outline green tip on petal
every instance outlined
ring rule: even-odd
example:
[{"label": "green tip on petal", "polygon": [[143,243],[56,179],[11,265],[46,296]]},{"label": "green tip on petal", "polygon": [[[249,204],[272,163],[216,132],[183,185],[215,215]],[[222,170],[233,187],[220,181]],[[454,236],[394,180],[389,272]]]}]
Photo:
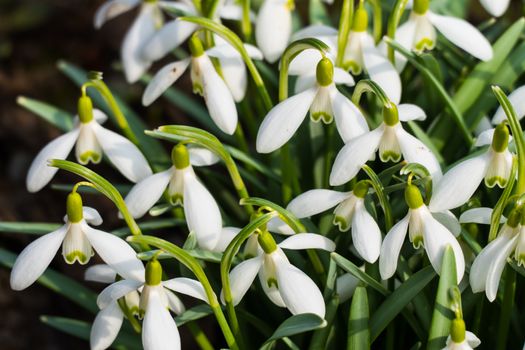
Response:
[{"label": "green tip on petal", "polygon": [[75,223],[80,222],[83,218],[83,205],[81,196],[77,192],[73,192],[68,195],[67,199],[66,210],[68,219],[71,223]]},{"label": "green tip on petal", "polygon": [[451,338],[453,342],[458,344],[463,342],[465,339],[466,333],[466,329],[465,322],[461,319],[455,319],[452,321],[451,330]]},{"label": "green tip on petal", "polygon": [[365,6],[360,5],[358,9],[355,12],[352,25],[352,31],[357,32],[363,32],[367,30],[368,26],[368,14],[364,7]]},{"label": "green tip on petal", "polygon": [[369,181],[363,180],[357,183],[352,190],[354,195],[359,198],[365,198],[365,197],[367,194],[370,186],[368,182]]},{"label": "green tip on petal", "polygon": [[322,121],[325,124],[329,124],[333,122],[333,116],[325,112],[321,111],[316,111],[318,112],[311,113],[311,119],[312,121],[317,123]]},{"label": "green tip on petal", "polygon": [[344,217],[335,215],[333,220],[333,224],[339,228],[339,231],[344,232],[348,231],[350,227],[348,221]]},{"label": "green tip on petal", "polygon": [[500,153],[506,150],[508,146],[509,138],[509,131],[506,125],[506,123],[501,123],[495,128],[492,143],[492,149],[496,152],[500,152]]},{"label": "green tip on petal", "polygon": [[383,110],[383,115],[384,123],[389,126],[394,126],[398,124],[399,122],[399,116],[397,107],[394,103],[390,103],[389,105],[384,107]]},{"label": "green tip on petal", "polygon": [[422,198],[421,193],[418,187],[410,184],[406,186],[405,193],[405,198],[406,202],[410,209],[416,209],[420,207],[424,204],[424,202]]},{"label": "green tip on petal", "polygon": [[187,148],[184,144],[180,143],[173,147],[171,155],[173,165],[178,169],[183,169],[187,168],[190,164],[189,152],[188,152]]},{"label": "green tip on petal", "polygon": [[318,84],[322,86],[327,86],[331,84],[332,84],[333,80],[334,68],[333,64],[330,59],[329,59],[325,57],[321,59],[317,65],[316,70],[316,76]]},{"label": "green tip on petal", "polygon": [[422,247],[424,242],[423,237],[421,234],[416,234],[412,241],[412,246],[413,244],[414,249],[418,249]]},{"label": "green tip on petal", "polygon": [[501,188],[505,188],[507,184],[508,180],[499,176],[493,176],[495,177],[486,178],[485,180],[485,184],[488,188],[492,188],[496,186],[496,185]]},{"label": "green tip on petal", "polygon": [[429,0],[414,0],[413,9],[414,12],[420,15],[423,15],[428,11],[429,7]]},{"label": "green tip on petal", "polygon": [[272,235],[266,230],[265,230],[258,234],[258,241],[261,247],[266,254],[270,254],[274,252],[277,248],[276,242],[275,241]]},{"label": "green tip on petal", "polygon": [[160,285],[162,278],[162,267],[160,263],[157,259],[152,259],[147,263],[146,268],[145,276],[146,284],[150,286]]},{"label": "green tip on petal", "polygon": [[83,164],[87,164],[90,162],[97,164],[100,162],[102,157],[101,154],[94,151],[86,151],[79,156],[79,163]]},{"label": "green tip on petal", "polygon": [[93,107],[91,98],[87,96],[84,95],[79,98],[78,103],[78,115],[81,122],[85,124],[91,122],[93,119]]},{"label": "green tip on petal", "polygon": [[84,265],[88,263],[90,259],[90,257],[85,255],[83,252],[79,251],[74,251],[64,256],[64,259],[66,263],[71,265],[75,263],[78,260],[79,264]]},{"label": "green tip on petal", "polygon": [[267,284],[268,288],[272,288],[273,285],[276,288],[278,288],[278,283],[276,279],[274,278],[270,278],[267,280]]},{"label": "green tip on petal", "polygon": [[204,50],[202,42],[197,35],[193,35],[190,39],[189,42],[189,46],[192,58],[193,57],[199,57],[203,55],[204,54]]}]

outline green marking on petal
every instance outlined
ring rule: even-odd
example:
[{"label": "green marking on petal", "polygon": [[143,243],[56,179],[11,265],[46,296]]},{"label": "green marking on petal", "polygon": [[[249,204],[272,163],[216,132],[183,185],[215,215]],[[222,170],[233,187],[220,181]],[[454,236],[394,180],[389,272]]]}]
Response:
[{"label": "green marking on petal", "polygon": [[333,122],[333,117],[332,115],[322,111],[317,111],[319,112],[310,113],[311,117],[311,120],[316,123],[321,121],[325,124],[329,124]]},{"label": "green marking on petal", "polygon": [[129,309],[130,313],[134,316],[137,316],[137,318],[140,314],[140,310],[138,306],[134,306]]},{"label": "green marking on petal", "polygon": [[267,284],[270,289],[272,286],[272,285],[276,287],[274,288],[278,288],[278,283],[276,279],[274,278],[270,278],[267,280]]},{"label": "green marking on petal", "polygon": [[422,38],[415,46],[415,50],[421,52],[425,50],[432,50],[435,46],[435,42],[429,38]]},{"label": "green marking on petal", "polygon": [[79,264],[84,265],[88,263],[90,259],[90,256],[86,256],[83,252],[79,251],[74,251],[64,256],[64,258],[67,264],[74,264],[76,260],[77,262],[78,260]]},{"label": "green marking on petal", "polygon": [[203,88],[202,84],[193,82],[193,93],[198,94],[201,96],[203,96]]},{"label": "green marking on petal", "polygon": [[170,197],[170,203],[174,206],[183,206],[183,195],[181,194],[175,194],[171,196]]},{"label": "green marking on petal", "polygon": [[95,164],[97,164],[101,161],[102,155],[94,151],[87,151],[82,154],[81,154],[79,158],[79,162],[84,165],[89,163],[90,161]]},{"label": "green marking on petal", "polygon": [[517,256],[516,262],[517,261],[518,266],[524,266],[525,268],[525,254],[520,254],[518,258]]},{"label": "green marking on petal", "polygon": [[358,62],[354,61],[347,61],[343,63],[343,67],[346,71],[350,71],[352,74],[353,75],[357,75],[361,74],[362,70],[362,67]]},{"label": "green marking on petal", "polygon": [[501,188],[505,188],[507,184],[508,180],[498,176],[494,176],[496,177],[486,178],[485,179],[485,183],[487,187],[492,188],[496,186],[496,185]]},{"label": "green marking on petal", "polygon": [[383,152],[380,152],[380,158],[382,162],[386,162],[390,161],[395,162],[399,162],[401,159],[401,154],[397,152],[393,151],[387,151]]},{"label": "green marking on petal", "polygon": [[338,227],[341,232],[345,232],[349,230],[350,228],[350,226],[346,219],[344,217],[335,215],[333,220],[333,224]]},{"label": "green marking on petal", "polygon": [[414,249],[418,249],[422,247],[423,247],[424,240],[423,242],[423,236],[421,234],[417,234],[412,242]]}]

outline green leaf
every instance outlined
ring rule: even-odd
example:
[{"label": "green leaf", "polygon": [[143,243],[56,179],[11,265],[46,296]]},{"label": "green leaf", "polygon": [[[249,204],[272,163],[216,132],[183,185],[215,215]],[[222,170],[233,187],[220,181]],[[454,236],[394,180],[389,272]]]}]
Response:
[{"label": "green leaf", "polygon": [[396,289],[392,293],[374,312],[370,321],[371,340],[374,341],[388,325],[428,284],[435,276],[435,273],[432,266],[427,266],[413,275]]},{"label": "green leaf", "polygon": [[507,204],[507,201],[513,190],[516,179],[516,174],[518,167],[518,159],[514,156],[513,158],[511,171],[510,173],[508,182],[500,197],[495,205],[491,215],[491,219],[489,233],[488,241],[490,242],[496,238],[500,225],[500,220],[504,210]]},{"label": "green leaf", "polygon": [[324,4],[321,0],[309,0],[309,21],[311,25],[318,24],[331,25],[331,21]]},{"label": "green leaf", "polygon": [[331,257],[337,264],[340,267],[347,272],[351,273],[353,275],[367,285],[371,287],[381,294],[387,296],[389,292],[383,285],[376,280],[358,267],[350,261],[345,258],[337,253],[331,253]]},{"label": "green leaf", "polygon": [[[96,304],[96,294],[82,285],[68,277],[51,269],[48,268],[42,276],[36,281],[51,290],[61,295],[87,310],[94,313],[98,312],[99,310]],[[8,268],[12,268],[16,258],[16,255],[9,251],[2,248],[0,248],[0,263]]]},{"label": "green leaf", "polygon": [[42,118],[51,124],[63,131],[70,131],[73,127],[73,118],[71,114],[52,105],[41,101],[23,96],[18,96],[16,102],[21,106],[34,113]]},{"label": "green leaf", "polygon": [[175,317],[176,324],[180,327],[186,323],[200,319],[208,316],[213,313],[212,308],[208,305],[203,304],[191,308],[187,310],[181,314]]},{"label": "green leaf", "polygon": [[445,345],[446,339],[450,333],[451,320],[454,318],[454,314],[450,308],[451,301],[450,300],[449,292],[452,287],[457,286],[457,275],[455,257],[452,247],[449,244],[444,250],[440,276],[434,307],[431,324],[429,332],[427,348],[429,350],[441,350]]},{"label": "green leaf", "polygon": [[318,316],[318,315],[306,313],[292,316],[283,322],[275,331],[270,338],[266,340],[261,349],[269,349],[269,345],[274,342],[280,339],[293,336],[299,334],[318,329],[322,328],[326,326],[326,321]]},{"label": "green leaf", "polygon": [[370,339],[369,316],[369,308],[366,288],[362,286],[358,286],[355,291],[352,298],[348,327],[348,337],[347,350],[363,350],[370,349]]},{"label": "green leaf", "polygon": [[26,234],[41,235],[49,233],[56,230],[64,224],[56,223],[38,223],[16,222],[0,222],[0,232],[13,233],[21,233]]}]

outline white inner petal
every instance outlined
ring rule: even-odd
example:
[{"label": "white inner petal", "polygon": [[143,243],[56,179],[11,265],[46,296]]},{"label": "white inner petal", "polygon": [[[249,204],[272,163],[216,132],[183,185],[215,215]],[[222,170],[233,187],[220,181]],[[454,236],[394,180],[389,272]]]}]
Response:
[{"label": "white inner petal", "polygon": [[63,242],[62,249],[62,253],[65,260],[68,264],[72,264],[76,261],[83,265],[89,262],[90,258],[95,254],[90,243],[83,231],[81,223],[71,223]]}]

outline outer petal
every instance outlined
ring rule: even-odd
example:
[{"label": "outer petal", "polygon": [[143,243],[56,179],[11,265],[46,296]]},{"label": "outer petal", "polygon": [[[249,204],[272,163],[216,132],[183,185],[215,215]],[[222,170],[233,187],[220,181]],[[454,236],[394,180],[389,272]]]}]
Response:
[{"label": "outer petal", "polygon": [[162,282],[163,286],[178,293],[185,294],[209,303],[206,293],[202,285],[199,281],[188,278],[182,277],[167,280]]},{"label": "outer petal", "polygon": [[188,150],[190,158],[190,163],[194,166],[209,166],[217,163],[221,160],[215,153],[211,151],[206,148],[196,146],[188,145]]},{"label": "outer petal", "polygon": [[393,276],[396,270],[400,251],[406,236],[409,222],[409,213],[404,218],[394,225],[384,238],[381,248],[379,263],[381,278],[385,280]]},{"label": "outer petal", "polygon": [[472,290],[475,293],[480,292],[485,290],[487,285],[487,277],[491,265],[495,263],[495,257],[510,240],[508,236],[504,235],[500,235],[487,245],[476,257],[470,269],[469,279]]},{"label": "outer petal", "polygon": [[480,147],[486,145],[490,145],[492,142],[493,137],[495,129],[496,128],[491,128],[481,132],[477,137],[474,146],[476,147]]},{"label": "outer petal", "polygon": [[441,168],[437,159],[430,149],[419,140],[405,131],[402,127],[396,129],[398,140],[404,159],[411,163],[418,163],[426,167],[435,182],[439,181],[442,175]]},{"label": "outer petal", "polygon": [[10,283],[11,289],[19,291],[28,287],[36,281],[42,274],[51,262],[53,258],[56,254],[67,232],[69,225],[64,225],[57,230],[41,237],[34,241],[25,248],[17,258],[13,266],[10,278]]},{"label": "outer petal", "polygon": [[[482,207],[470,209],[462,213],[459,219],[459,223],[473,223],[490,225],[491,221],[491,218],[493,210],[492,208]],[[500,219],[500,224],[505,223],[507,219],[502,215]]]},{"label": "outer petal", "polygon": [[[263,262],[263,255],[253,258],[249,259],[242,262],[233,269],[229,274],[231,291],[232,294],[233,304],[236,305],[241,301],[243,297],[246,293],[253,282],[261,267]],[[221,298],[224,302],[222,294]]]},{"label": "outer petal", "polygon": [[142,97],[142,104],[146,106],[150,105],[153,102],[165,92],[186,70],[190,62],[190,58],[187,58],[180,61],[174,62],[167,65],[157,72],[147,86]]},{"label": "outer petal", "polygon": [[104,264],[96,264],[98,265],[93,265],[86,269],[84,276],[84,280],[104,283],[112,283],[115,281],[117,274],[113,268],[108,265]]},{"label": "outer petal", "polygon": [[306,27],[295,32],[292,36],[292,41],[300,40],[301,39],[314,37],[325,36],[337,36],[338,32],[336,28],[321,24],[315,24]]},{"label": "outer petal", "polygon": [[504,12],[508,9],[510,2],[510,0],[480,0],[480,2],[487,11],[488,12],[492,15],[496,17],[499,17],[504,14]]},{"label": "outer petal", "polygon": [[305,218],[325,211],[335,206],[346,199],[350,196],[350,192],[341,192],[323,189],[314,189],[303,193],[295,198],[288,204],[287,209],[299,218]]},{"label": "outer petal", "polygon": [[507,258],[512,252],[515,248],[519,236],[518,234],[503,245],[499,247],[501,248],[492,255],[492,261],[487,272],[486,289],[486,295],[489,301],[493,302],[496,298],[500,280],[503,270],[507,262]]},{"label": "outer petal", "polygon": [[349,86],[351,86],[355,85],[355,81],[351,74],[343,69],[342,69],[338,67],[334,67],[334,73],[333,80],[335,84],[341,84]]},{"label": "outer petal", "polygon": [[399,115],[399,120],[405,122],[413,120],[425,120],[426,118],[426,114],[423,109],[422,110],[419,106],[412,104],[400,104],[397,106]]},{"label": "outer petal", "polygon": [[374,154],[378,147],[384,128],[383,124],[381,126],[350,141],[342,148],[336,157],[330,176],[330,185],[335,186],[341,185],[347,182],[357,175],[358,172],[361,168]]},{"label": "outer petal", "polygon": [[145,270],[141,261],[136,257],[136,253],[126,241],[112,234],[107,233],[103,231],[97,230],[90,227],[85,223],[82,227],[84,233],[95,250],[102,259],[106,263],[116,270],[119,275],[127,279],[132,279],[140,281],[144,279]]},{"label": "outer petal", "polygon": [[164,293],[167,299],[168,306],[169,310],[178,315],[182,314],[186,309],[183,303],[180,299],[175,293],[168,289],[163,289]]},{"label": "outer petal", "polygon": [[352,219],[352,236],[353,244],[359,254],[362,258],[370,263],[374,263],[379,257],[381,248],[381,241],[382,239],[380,229],[372,216],[368,212],[365,207],[364,201],[360,200],[356,202],[355,208],[355,212]]},{"label": "outer petal", "polygon": [[295,81],[294,93],[297,94],[316,86],[316,79],[315,74],[304,74],[298,76],[296,82]]},{"label": "outer petal", "polygon": [[[97,226],[101,224],[102,224],[103,221],[100,215],[96,209],[90,207],[84,206],[83,207],[83,216],[87,223]],[[66,217],[67,219],[67,215],[66,213]]]},{"label": "outer petal", "polygon": [[145,178],[136,184],[131,190],[125,198],[125,202],[131,214],[135,218],[139,218],[146,214],[149,209],[159,200],[167,186],[173,173],[173,168],[169,169]]},{"label": "outer petal", "polygon": [[[514,108],[519,119],[522,119],[525,114],[525,105],[523,102],[525,99],[525,86],[522,86],[512,92],[508,97],[509,100]],[[501,106],[497,110],[491,122],[496,125],[507,119],[506,115]]]},{"label": "outer petal", "polygon": [[340,304],[349,299],[353,294],[356,288],[360,284],[360,280],[354,276],[350,273],[345,273],[337,278],[336,283],[336,291],[339,297]]},{"label": "outer petal", "polygon": [[128,82],[132,83],[137,81],[151,65],[151,60],[146,59],[142,54],[145,45],[150,39],[156,31],[156,25],[155,20],[157,8],[156,4],[148,4],[143,4],[139,13],[133,24],[127,33],[124,39],[121,50],[121,57],[124,68],[125,75]]},{"label": "outer petal", "polygon": [[103,150],[113,165],[128,179],[133,182],[137,182],[153,174],[144,156],[137,147],[126,138],[97,124],[93,124],[93,129],[100,144]]},{"label": "outer petal", "polygon": [[285,249],[301,250],[306,249],[320,249],[331,252],[335,251],[335,243],[331,240],[319,234],[311,233],[303,233],[299,234],[296,234],[289,237],[282,241],[279,245],[280,248]]},{"label": "outer petal", "polygon": [[149,296],[148,301],[147,308],[144,319],[142,333],[142,341],[144,350],[166,350],[181,349],[180,336],[175,322],[163,302],[158,290],[152,290]]},{"label": "outer petal", "polygon": [[219,252],[223,252],[225,251],[227,247],[235,237],[240,231],[241,230],[240,228],[232,227],[223,227],[221,231],[219,240],[213,250],[214,251]]},{"label": "outer petal", "polygon": [[50,159],[65,159],[71,151],[79,135],[79,129],[75,129],[65,134],[60,136],[48,144],[41,150],[33,161],[29,169],[26,180],[26,186],[29,192],[36,192],[43,188],[52,178],[58,170],[58,168],[48,166],[47,162]]},{"label": "outer petal", "polygon": [[151,37],[149,41],[144,46],[141,53],[144,58],[151,62],[158,60],[165,56],[172,50],[176,48],[186,40],[198,27],[198,26],[192,23],[174,20],[167,23]]},{"label": "outer petal", "polygon": [[107,21],[123,13],[128,11],[139,4],[140,0],[112,0],[106,2],[100,6],[97,10],[95,14],[94,21],[94,25],[97,30]]},{"label": "outer petal", "polygon": [[461,230],[461,226],[458,220],[452,212],[447,210],[442,212],[432,213],[432,216],[443,225],[456,237],[460,236]]},{"label": "outer petal", "polygon": [[486,153],[482,155],[472,158],[462,162],[450,169],[435,186],[431,200],[428,208],[433,212],[437,212],[455,208],[462,205],[470,198],[484,178],[489,159]]},{"label": "outer petal", "polygon": [[259,129],[256,142],[256,148],[258,153],[269,153],[279,148],[289,140],[298,129],[305,117],[317,92],[317,88],[314,87],[289,98],[275,106],[265,117]]},{"label": "outer petal", "polygon": [[259,11],[256,23],[255,33],[257,45],[261,50],[268,61],[272,63],[278,60],[287,45],[291,35],[292,27],[292,18],[288,3],[282,0],[265,0]]},{"label": "outer petal", "polygon": [[198,180],[193,173],[187,171],[184,175],[184,210],[189,230],[195,232],[199,246],[204,249],[212,250],[217,244],[222,227],[222,217],[218,205],[213,197],[204,186]]},{"label": "outer petal", "polygon": [[219,58],[224,79],[231,93],[234,98],[235,102],[239,102],[243,100],[245,96],[247,87],[248,80],[247,75],[247,71],[242,58],[237,56],[238,57],[226,58]]},{"label": "outer petal", "polygon": [[475,57],[485,61],[492,59],[493,55],[493,51],[491,45],[481,32],[468,22],[462,19],[451,17],[438,15],[428,11],[428,17],[432,24],[449,40],[456,45],[469,53]]},{"label": "outer petal", "polygon": [[275,217],[270,220],[267,224],[267,229],[271,232],[278,233],[284,235],[294,235],[296,232],[281,219],[279,217]]},{"label": "outer petal", "polygon": [[360,110],[345,96],[336,90],[333,94],[332,107],[338,132],[345,143],[369,131],[368,125]]},{"label": "outer petal", "polygon": [[379,85],[385,92],[392,102],[398,104],[401,99],[401,81],[398,73],[392,63],[380,53],[378,49],[374,46],[374,42],[372,37],[368,35],[362,36],[363,40],[363,55],[365,67],[366,70],[371,79]]},{"label": "outer petal", "polygon": [[276,254],[273,256],[276,267],[276,273],[280,293],[287,307],[292,314],[313,313],[322,318],[325,318],[325,305],[323,297],[317,285],[311,280],[309,276]]},{"label": "outer petal", "polygon": [[123,321],[124,316],[117,302],[115,301],[109,305],[98,313],[93,323],[90,334],[90,346],[91,350],[104,350],[109,348],[118,335]]},{"label": "outer petal", "polygon": [[448,244],[452,246],[455,255],[458,283],[462,280],[465,268],[465,263],[463,253],[457,240],[449,230],[430,215],[430,212],[426,212],[423,217],[423,224],[424,246],[430,261],[436,272],[440,273],[444,251]]},{"label": "outer petal", "polygon": [[107,287],[98,295],[97,300],[97,304],[101,309],[105,308],[109,305],[116,300],[137,289],[143,285],[143,282],[132,280],[121,280],[114,283]]},{"label": "outer petal", "polygon": [[468,331],[466,331],[466,340],[469,346],[473,348],[474,348],[480,345],[481,343],[480,339],[473,333]]},{"label": "outer petal", "polygon": [[[411,51],[414,40],[417,27],[417,22],[411,17],[396,30],[395,39],[398,42],[404,47]],[[407,60],[401,53],[395,52],[395,63],[397,71],[400,72],[403,70],[406,64]],[[387,45],[384,45],[385,49],[386,49]]]}]

